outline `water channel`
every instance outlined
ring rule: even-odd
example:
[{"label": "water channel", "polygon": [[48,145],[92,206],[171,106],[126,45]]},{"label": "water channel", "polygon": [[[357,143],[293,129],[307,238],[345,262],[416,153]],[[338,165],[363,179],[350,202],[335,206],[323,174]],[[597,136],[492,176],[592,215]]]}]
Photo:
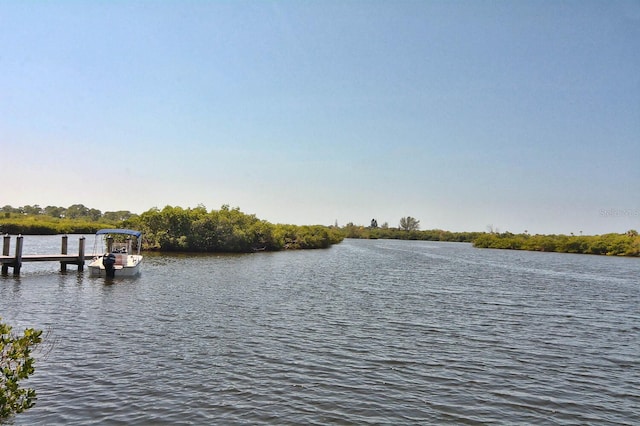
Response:
[{"label": "water channel", "polygon": [[[36,372],[27,383],[39,393],[36,406],[10,420],[15,425],[156,424],[398,425],[430,424],[640,424],[640,259],[477,249],[468,244],[385,240],[347,240],[329,249],[241,255],[147,254],[138,278],[108,281],[75,272],[72,265],[64,275],[57,264],[25,263],[19,276],[0,276],[0,317],[18,329],[34,327],[46,330],[48,339],[36,350]],[[25,237],[25,251],[59,251],[60,237]],[[70,236],[70,254],[78,238]]]}]

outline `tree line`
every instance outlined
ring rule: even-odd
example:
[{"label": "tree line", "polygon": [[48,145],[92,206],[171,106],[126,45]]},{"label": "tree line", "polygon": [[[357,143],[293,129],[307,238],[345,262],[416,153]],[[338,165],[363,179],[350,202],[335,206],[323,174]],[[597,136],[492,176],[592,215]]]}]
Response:
[{"label": "tree line", "polygon": [[42,208],[38,205],[17,207],[6,205],[0,209],[0,233],[35,235],[48,235],[78,233],[95,233],[98,229],[112,226],[134,215],[129,212],[109,212],[104,214],[98,210],[89,208],[81,204],[76,204],[66,208],[53,206]]},{"label": "tree line", "polygon": [[401,218],[398,227],[390,227],[385,222],[380,228],[376,219],[372,219],[370,226],[355,225],[349,222],[342,230],[346,238],[373,239],[391,239],[460,242],[470,242],[477,248],[486,248],[585,254],[627,256],[640,257],[640,237],[636,230],[630,230],[623,234],[611,233],[593,236],[557,235],[531,235],[527,233],[515,234],[508,232],[500,233],[491,226],[489,232],[453,232],[435,229],[420,231],[419,226],[419,221],[409,216]]},{"label": "tree line", "polygon": [[594,236],[540,235],[501,233],[492,229],[487,232],[454,232],[436,229],[420,230],[420,221],[410,216],[401,218],[397,227],[390,227],[386,222],[379,226],[376,219],[371,220],[370,226],[355,225],[352,221],[343,227],[318,225],[308,226],[273,224],[224,204],[219,210],[207,211],[206,207],[186,208],[167,206],[163,209],[153,208],[139,215],[126,211],[104,212],[77,204],[65,208],[49,206],[41,209],[38,205],[15,208],[6,205],[0,211],[0,233],[21,234],[36,234],[93,233],[102,228],[117,227],[129,227],[141,230],[144,234],[143,248],[155,250],[172,251],[228,252],[271,251],[289,249],[324,248],[348,238],[469,242],[478,248],[489,248],[607,255],[640,256],[640,238],[634,229],[624,234],[607,234]]},{"label": "tree line", "polygon": [[381,227],[356,225],[349,223],[340,229],[346,238],[367,239],[387,239],[410,240],[433,241],[464,242],[473,242],[475,238],[482,234],[481,232],[455,232],[437,229],[425,230],[420,230],[417,224],[408,227],[401,224],[406,224],[406,222],[401,221],[398,227],[390,227],[385,223]]},{"label": "tree line", "polygon": [[82,204],[74,204],[68,207],[52,206],[43,207],[37,205],[28,205],[17,207],[6,205],[0,208],[0,213],[6,218],[16,215],[43,216],[60,219],[82,219],[88,221],[102,221],[111,222],[125,220],[135,215],[129,211],[116,211],[102,212],[98,209],[86,207]]},{"label": "tree line", "polygon": [[193,208],[186,208],[167,206],[162,209],[153,208],[139,215],[127,211],[102,213],[98,210],[88,208],[82,205],[75,205],[65,209],[57,208],[46,208],[42,209],[37,206],[28,206],[15,209],[10,206],[3,207],[0,213],[0,233],[42,235],[73,233],[94,234],[98,229],[118,227],[133,228],[143,232],[143,248],[152,250],[171,251],[216,252],[235,252],[274,251],[288,249],[302,249],[325,248],[342,241],[344,236],[340,229],[319,225],[305,226],[277,224],[258,219],[255,215],[243,213],[239,208],[231,208],[224,204],[221,209],[208,211],[203,205]]},{"label": "tree line", "polygon": [[544,235],[514,234],[508,232],[500,233],[483,233],[473,240],[474,246],[480,248],[506,249],[536,251],[606,255],[631,256],[640,256],[640,238],[636,230],[630,230],[624,234],[612,233],[592,236],[560,235]]},{"label": "tree line", "polygon": [[344,236],[338,229],[320,225],[304,226],[280,224],[273,224],[267,221],[258,219],[255,215],[243,213],[239,208],[231,208],[224,204],[221,209],[208,211],[205,207],[186,208],[167,206],[161,210],[156,208],[147,211],[138,216],[134,216],[124,221],[123,226],[142,230],[147,248],[168,251],[231,252],[276,251],[286,249],[305,249],[326,248],[343,240]]}]

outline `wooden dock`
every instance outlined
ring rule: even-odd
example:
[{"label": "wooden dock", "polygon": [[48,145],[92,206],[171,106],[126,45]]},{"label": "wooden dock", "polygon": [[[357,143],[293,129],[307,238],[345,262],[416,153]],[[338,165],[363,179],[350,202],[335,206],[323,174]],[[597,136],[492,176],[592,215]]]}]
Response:
[{"label": "wooden dock", "polygon": [[62,236],[61,250],[61,254],[23,255],[23,235],[17,235],[14,256],[10,255],[11,236],[5,235],[3,239],[3,244],[2,255],[0,255],[1,274],[4,275],[8,274],[8,269],[13,267],[13,275],[19,275],[23,262],[42,262],[51,261],[60,262],[60,270],[64,272],[68,265],[78,265],[78,271],[83,271],[84,267],[85,261],[93,258],[95,254],[85,254],[85,236],[79,239],[78,254],[68,254],[67,250],[68,236]]}]

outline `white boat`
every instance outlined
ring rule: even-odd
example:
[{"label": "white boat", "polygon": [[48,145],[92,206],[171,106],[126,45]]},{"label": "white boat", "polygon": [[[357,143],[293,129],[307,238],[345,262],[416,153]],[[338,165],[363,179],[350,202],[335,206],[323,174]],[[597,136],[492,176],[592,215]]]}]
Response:
[{"label": "white boat", "polygon": [[[140,266],[144,257],[140,253],[142,238],[141,240],[142,232],[129,229],[101,229],[96,234],[96,240],[94,248],[94,253],[98,253],[98,247],[99,241],[101,245],[100,249],[104,249],[106,242],[106,250],[103,255],[96,256],[88,266],[91,277],[128,277],[137,275],[140,271]],[[127,235],[126,242],[114,242],[113,235]],[[136,251],[134,254],[134,243],[135,242]]]}]

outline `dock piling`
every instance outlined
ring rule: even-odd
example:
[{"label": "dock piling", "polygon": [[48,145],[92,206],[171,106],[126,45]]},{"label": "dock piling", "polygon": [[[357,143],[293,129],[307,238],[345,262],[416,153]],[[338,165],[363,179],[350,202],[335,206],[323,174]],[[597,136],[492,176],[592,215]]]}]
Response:
[{"label": "dock piling", "polygon": [[[68,238],[67,234],[62,236],[61,247],[61,254],[65,255],[67,254],[68,244]],[[67,264],[61,260],[60,264],[61,272],[66,272],[66,266]]]},{"label": "dock piling", "polygon": [[[11,238],[9,234],[5,234],[3,238],[3,246],[2,255],[5,256],[9,256],[10,250],[10,240]],[[1,274],[4,275],[8,274],[8,271],[9,265],[3,263],[1,267]]]},{"label": "dock piling", "polygon": [[85,259],[85,238],[83,235],[79,240],[78,261],[78,271],[83,271],[84,267]]},{"label": "dock piling", "polygon": [[31,254],[23,255],[23,237],[21,234],[17,237],[14,257],[10,255],[10,243],[11,238],[8,234],[3,237],[2,254],[0,257],[0,270],[2,275],[7,275],[9,267],[13,268],[13,275],[19,275],[23,262],[55,261],[60,263],[60,271],[65,273],[68,264],[77,265],[79,273],[84,270],[85,261],[94,258],[96,254],[87,255],[85,252],[85,245],[86,237],[83,236],[79,238],[78,254],[68,254],[68,235],[62,236],[61,247],[61,254]]},{"label": "dock piling", "polygon": [[22,264],[22,255],[23,241],[23,237],[20,233],[16,240],[16,244],[14,264],[13,265],[13,274],[15,275],[19,275]]}]

